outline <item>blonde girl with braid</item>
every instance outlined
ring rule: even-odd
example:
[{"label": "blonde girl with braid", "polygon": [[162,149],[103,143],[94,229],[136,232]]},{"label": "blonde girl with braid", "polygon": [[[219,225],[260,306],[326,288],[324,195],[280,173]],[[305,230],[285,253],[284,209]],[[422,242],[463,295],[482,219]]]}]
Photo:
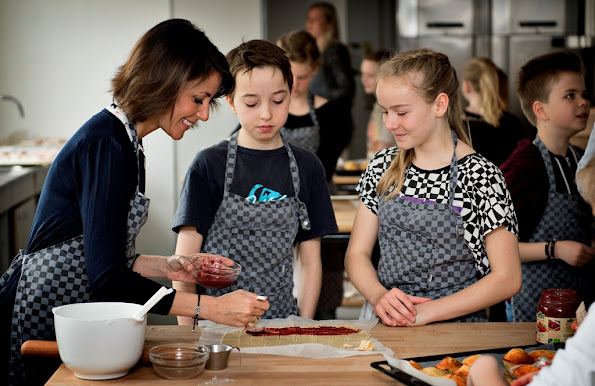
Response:
[{"label": "blonde girl with braid", "polygon": [[474,149],[479,153],[498,166],[502,164],[514,150],[523,133],[520,121],[517,117],[506,111],[507,106],[506,101],[503,97],[502,86],[500,79],[503,74],[490,59],[478,57],[471,59],[465,64],[462,75],[462,84],[461,88],[462,94],[467,103],[464,112],[465,119],[469,123],[470,135]]},{"label": "blonde girl with braid", "polygon": [[[475,152],[470,145],[458,95],[459,85],[456,74],[446,55],[427,49],[420,49],[396,54],[384,62],[379,69],[376,94],[385,125],[395,138],[397,145],[379,151],[370,162],[357,185],[360,201],[346,254],[345,265],[351,281],[366,299],[360,314],[361,320],[378,317],[388,326],[413,326],[442,321],[456,322],[487,321],[486,308],[518,292],[521,287],[521,273],[517,239],[517,223],[512,201],[501,173],[497,167]],[[371,261],[372,249],[378,239],[381,255],[377,271]]]}]

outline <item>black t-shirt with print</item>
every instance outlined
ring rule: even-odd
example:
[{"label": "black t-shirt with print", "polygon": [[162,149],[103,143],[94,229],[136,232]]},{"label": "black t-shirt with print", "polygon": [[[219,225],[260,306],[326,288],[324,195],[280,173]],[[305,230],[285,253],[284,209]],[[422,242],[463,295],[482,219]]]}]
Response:
[{"label": "black t-shirt with print", "polygon": [[[200,152],[193,161],[186,175],[172,229],[177,232],[181,226],[196,226],[199,233],[206,237],[223,198],[228,141],[223,141]],[[289,158],[285,147],[272,150],[255,150],[238,146],[234,177],[230,188],[231,192],[245,198],[254,193],[257,200],[263,193],[272,192],[272,196],[284,196],[291,197],[295,196],[289,165]],[[301,242],[338,231],[322,165],[316,156],[309,151],[290,145],[298,166],[300,183],[299,199],[307,206],[311,229],[306,231],[300,228],[296,241]]]}]

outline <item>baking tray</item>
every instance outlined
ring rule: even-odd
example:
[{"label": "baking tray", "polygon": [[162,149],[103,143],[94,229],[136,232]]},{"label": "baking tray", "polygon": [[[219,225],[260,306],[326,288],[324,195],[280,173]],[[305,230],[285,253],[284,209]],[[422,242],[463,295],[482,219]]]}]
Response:
[{"label": "baking tray", "polygon": [[[441,354],[429,356],[406,358],[403,360],[412,360],[424,367],[434,366],[439,361],[448,356],[455,358],[460,361],[465,357],[477,354],[493,354],[500,358],[510,350],[514,348],[521,348],[525,350],[536,349],[557,350],[564,347],[564,343],[550,344],[545,344],[537,343],[532,345],[510,347],[493,349],[479,350],[446,354]],[[370,363],[372,367],[393,378],[407,385],[414,386],[425,386],[429,384],[418,378],[393,367],[385,360]]]}]

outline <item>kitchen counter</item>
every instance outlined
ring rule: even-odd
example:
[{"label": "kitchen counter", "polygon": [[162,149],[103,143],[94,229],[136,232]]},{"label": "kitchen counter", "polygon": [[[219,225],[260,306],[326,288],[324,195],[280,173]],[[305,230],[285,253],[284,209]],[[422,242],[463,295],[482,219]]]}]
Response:
[{"label": "kitchen counter", "polygon": [[37,202],[49,169],[47,165],[15,166],[1,165],[0,170],[0,271],[4,272],[19,249],[25,248],[37,205]]},{"label": "kitchen counter", "polygon": [[343,234],[350,234],[352,229],[356,211],[359,204],[359,196],[355,195],[332,195],[331,200],[337,224],[339,229],[338,233]]},{"label": "kitchen counter", "polygon": [[[100,381],[101,385],[129,384],[196,385],[208,382],[214,383],[214,376],[220,382],[227,379],[235,385],[292,384],[326,385],[330,384],[385,385],[401,384],[392,378],[372,368],[369,363],[385,360],[382,355],[361,355],[343,358],[329,359],[314,359],[258,354],[242,354],[232,349],[227,369],[215,371],[207,370],[194,379],[173,381],[160,378],[151,367],[143,366],[135,367],[127,376],[117,379]],[[394,358],[408,358],[480,350],[526,346],[536,344],[535,325],[532,321],[524,323],[439,323],[422,327],[394,328],[378,324],[371,331],[370,335],[395,352]],[[150,347],[160,344],[174,342],[183,342],[197,343],[197,336],[191,332],[191,326],[148,326],[145,346]],[[46,385],[85,385],[94,383],[76,378],[69,369],[62,364]]]},{"label": "kitchen counter", "polygon": [[0,213],[4,213],[11,208],[16,206],[32,197],[39,195],[42,188],[50,166],[0,166]]}]

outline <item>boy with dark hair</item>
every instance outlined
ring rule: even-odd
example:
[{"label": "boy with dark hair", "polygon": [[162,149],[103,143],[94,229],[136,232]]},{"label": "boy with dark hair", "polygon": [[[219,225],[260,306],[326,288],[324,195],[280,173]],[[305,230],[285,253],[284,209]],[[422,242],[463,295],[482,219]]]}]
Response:
[{"label": "boy with dark hair", "polygon": [[[176,253],[182,252],[217,251],[242,265],[242,273],[235,284],[220,290],[208,289],[206,293],[222,295],[237,289],[245,289],[268,297],[271,307],[262,317],[269,318],[283,318],[294,314],[313,319],[320,291],[322,268],[320,252],[320,237],[338,231],[322,165],[313,153],[287,143],[279,133],[287,120],[293,79],[290,63],[283,49],[263,40],[253,40],[242,44],[228,53],[227,57],[236,86],[226,99],[239,120],[240,129],[228,139],[202,151],[196,156],[187,173],[173,227],[174,231],[179,232]],[[298,294],[297,305],[293,294],[293,274],[294,246],[296,251],[299,270]],[[192,291],[198,290],[193,284],[176,282],[174,287]],[[191,323],[190,318],[178,318],[181,324]]]},{"label": "boy with dark hair", "polygon": [[530,122],[537,127],[537,136],[533,141],[525,140],[520,141],[517,148],[503,164],[501,168],[512,196],[519,223],[519,246],[523,272],[523,287],[521,292],[513,298],[508,308],[510,321],[535,321],[537,304],[542,290],[549,288],[566,288],[577,289],[588,305],[593,295],[594,249],[590,247],[592,238],[591,225],[593,218],[589,205],[579,196],[574,177],[583,151],[569,143],[570,137],[585,128],[589,114],[589,99],[585,88],[583,63],[578,56],[568,51],[547,54],[532,59],[521,68],[518,79],[518,92],[524,113]]}]

